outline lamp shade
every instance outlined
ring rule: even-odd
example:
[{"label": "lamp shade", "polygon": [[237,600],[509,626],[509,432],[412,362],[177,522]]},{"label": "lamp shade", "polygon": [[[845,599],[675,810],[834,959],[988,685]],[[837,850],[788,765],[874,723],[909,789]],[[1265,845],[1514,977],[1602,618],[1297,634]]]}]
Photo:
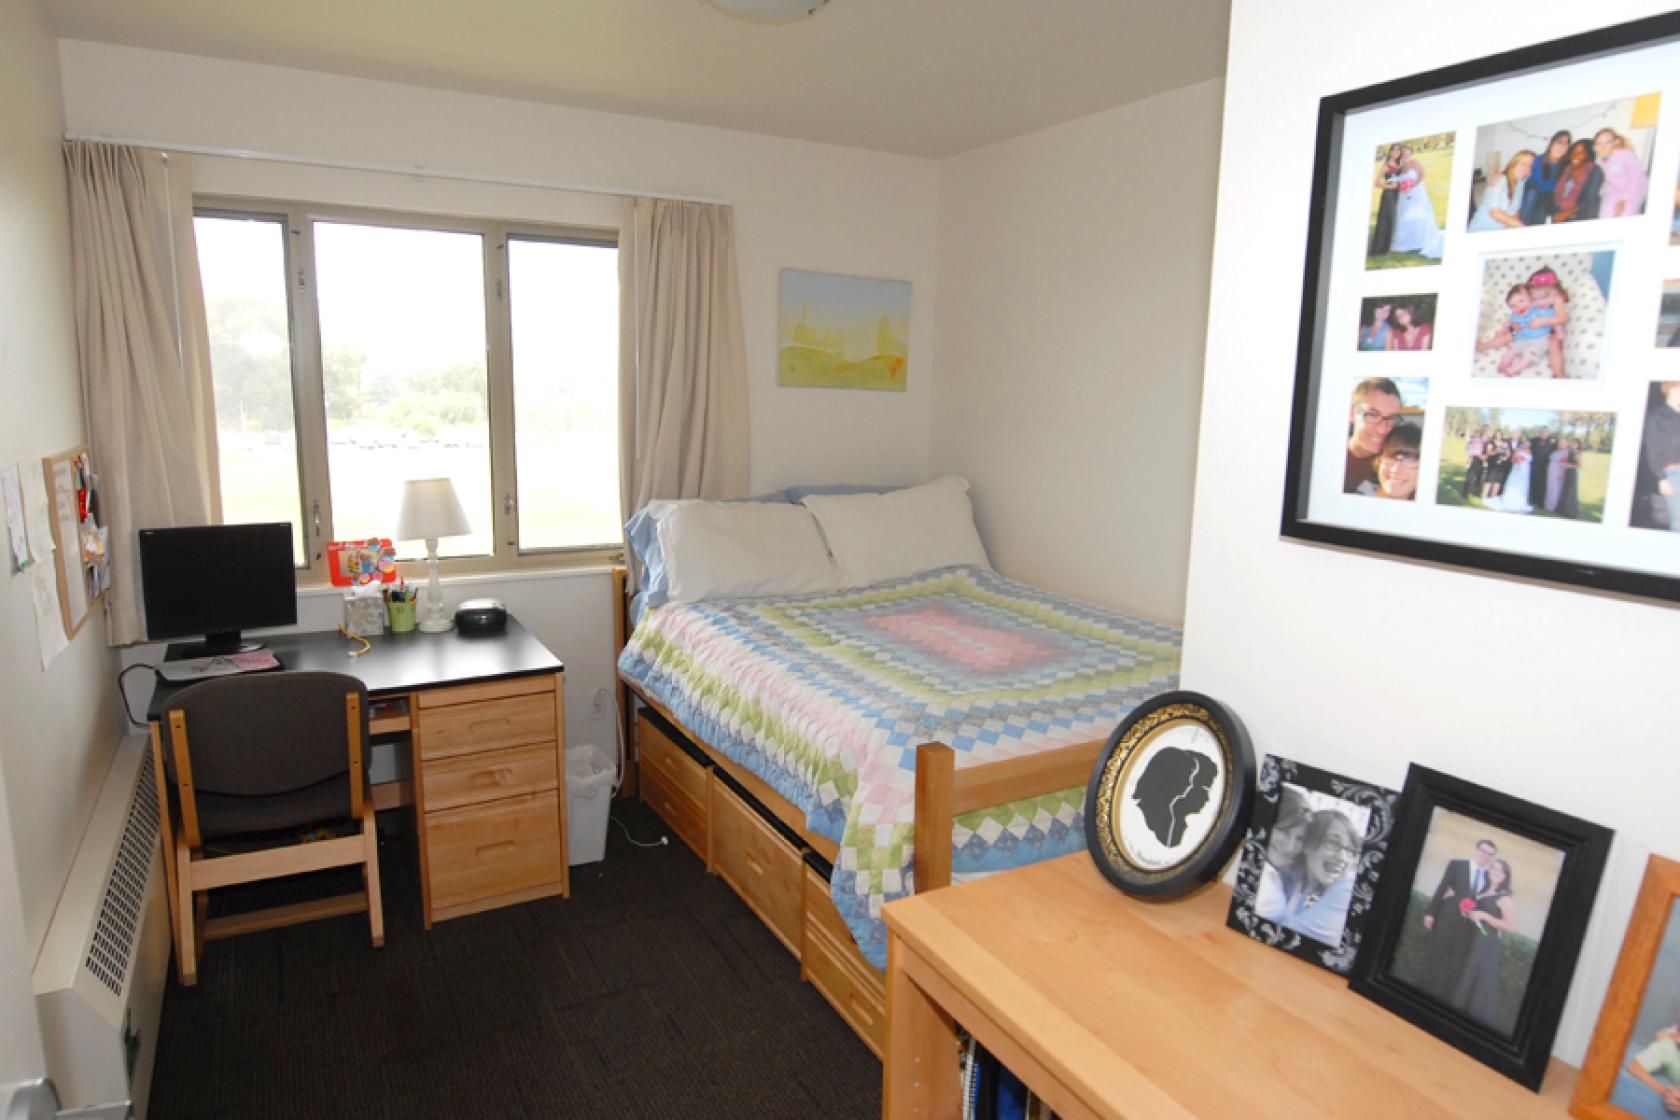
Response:
[{"label": "lamp shade", "polygon": [[405,481],[401,499],[395,536],[403,540],[431,540],[447,536],[465,535],[472,530],[451,481],[447,477]]}]

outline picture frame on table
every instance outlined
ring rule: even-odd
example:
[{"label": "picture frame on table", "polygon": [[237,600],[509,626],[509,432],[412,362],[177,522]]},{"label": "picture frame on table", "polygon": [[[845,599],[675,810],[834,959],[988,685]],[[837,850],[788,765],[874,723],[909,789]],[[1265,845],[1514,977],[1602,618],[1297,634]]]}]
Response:
[{"label": "picture frame on table", "polygon": [[1578,1120],[1666,1120],[1680,1113],[1680,862],[1654,855],[1649,858],[1635,906],[1569,1109]]},{"label": "picture frame on table", "polygon": [[[1658,516],[1634,434],[1653,384],[1671,375],[1650,343],[1661,328],[1650,295],[1665,282],[1680,128],[1680,13],[1668,13],[1336,95],[1320,102],[1282,527],[1285,538],[1494,573],[1680,602],[1680,532],[1662,536],[1643,531]],[[1432,299],[1425,331],[1411,310],[1404,335],[1391,321],[1422,294]]]},{"label": "picture frame on table", "polygon": [[1351,971],[1360,946],[1393,827],[1398,793],[1278,756],[1266,756],[1258,769],[1254,811],[1242,848],[1227,925],[1256,940],[1343,976]]},{"label": "picture frame on table", "polygon": [[1410,767],[1396,813],[1395,831],[1350,980],[1352,989],[1533,1091],[1540,1088],[1613,835],[1611,829],[1415,764]]}]

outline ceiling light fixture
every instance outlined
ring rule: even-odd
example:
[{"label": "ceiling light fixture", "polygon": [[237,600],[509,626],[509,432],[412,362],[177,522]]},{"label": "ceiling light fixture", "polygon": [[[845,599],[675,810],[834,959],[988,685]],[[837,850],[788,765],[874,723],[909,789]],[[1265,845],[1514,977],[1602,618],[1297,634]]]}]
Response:
[{"label": "ceiling light fixture", "polygon": [[827,4],[830,0],[706,0],[714,7],[727,14],[746,21],[760,23],[778,23],[795,21],[811,15]]}]

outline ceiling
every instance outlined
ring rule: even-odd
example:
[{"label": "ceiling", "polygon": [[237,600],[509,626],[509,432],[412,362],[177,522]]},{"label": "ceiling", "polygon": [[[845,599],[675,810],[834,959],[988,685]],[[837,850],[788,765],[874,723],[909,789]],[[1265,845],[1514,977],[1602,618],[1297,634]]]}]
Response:
[{"label": "ceiling", "polygon": [[796,23],[769,25],[741,22],[695,0],[62,0],[46,4],[59,36],[218,57],[686,122],[938,158],[1223,74],[1230,0],[840,0]]}]

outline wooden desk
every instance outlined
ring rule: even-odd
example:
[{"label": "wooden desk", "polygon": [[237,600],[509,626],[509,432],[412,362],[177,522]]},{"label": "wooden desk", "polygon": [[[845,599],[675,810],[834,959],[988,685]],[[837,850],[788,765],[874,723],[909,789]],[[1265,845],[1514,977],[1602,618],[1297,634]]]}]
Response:
[{"label": "wooden desk", "polygon": [[1144,903],[1122,895],[1101,878],[1086,854],[1077,854],[895,902],[884,908],[889,934],[884,1116],[953,1118],[961,1115],[953,1019],[962,1024],[1065,1119],[1231,1117],[1306,1120],[1565,1117],[1575,1073],[1555,1060],[1539,1097],[1347,990],[1346,980],[1252,941],[1224,926],[1230,891],[1216,886],[1180,903]]},{"label": "wooden desk", "polygon": [[[407,735],[412,758],[412,782],[373,787],[378,808],[415,803],[425,924],[570,890],[565,820],[563,664],[518,622],[510,618],[505,633],[479,636],[414,633],[374,637],[366,654],[348,655],[360,646],[333,632],[272,635],[261,639],[287,669],[341,672],[362,680],[375,704],[369,723],[372,736]],[[175,903],[173,839],[163,765],[161,715],[170,697],[187,686],[158,682],[148,706],[171,902]]]}]

